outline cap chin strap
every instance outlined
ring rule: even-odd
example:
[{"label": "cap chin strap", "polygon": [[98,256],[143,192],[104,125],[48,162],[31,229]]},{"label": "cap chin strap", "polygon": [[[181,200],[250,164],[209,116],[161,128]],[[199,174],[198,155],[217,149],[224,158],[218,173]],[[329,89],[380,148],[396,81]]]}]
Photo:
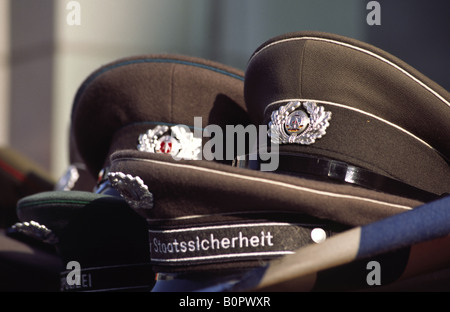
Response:
[{"label": "cap chin strap", "polygon": [[[275,173],[291,175],[307,178],[354,185],[369,189],[427,202],[434,200],[442,196],[415,187],[397,180],[374,172],[369,170],[340,161],[305,154],[279,153],[279,165]],[[260,170],[260,165],[264,162],[254,155],[244,155],[239,157],[233,162],[233,166],[238,167],[256,170]]]}]

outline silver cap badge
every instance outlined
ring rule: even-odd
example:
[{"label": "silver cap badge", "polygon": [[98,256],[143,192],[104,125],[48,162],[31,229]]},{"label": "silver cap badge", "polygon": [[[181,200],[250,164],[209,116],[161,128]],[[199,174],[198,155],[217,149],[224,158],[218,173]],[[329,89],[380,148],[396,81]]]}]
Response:
[{"label": "silver cap badge", "polygon": [[157,125],[154,129],[150,129],[145,133],[140,135],[138,139],[139,142],[137,146],[137,150],[153,153],[163,153],[172,155],[175,158],[181,159],[196,160],[201,159],[201,146],[202,142],[201,138],[194,138],[193,133],[185,126],[173,126],[169,128],[167,125]]},{"label": "silver cap badge", "polygon": [[69,191],[73,189],[80,176],[77,166],[76,166],[72,164],[68,167],[66,171],[60,178],[57,182],[54,189],[56,191]]},{"label": "silver cap badge", "polygon": [[33,220],[29,222],[18,222],[10,228],[11,231],[23,233],[23,234],[28,236],[50,244],[55,244],[59,242],[58,237],[49,229],[44,225],[42,225],[37,222]]},{"label": "silver cap badge", "polygon": [[272,112],[271,119],[269,123],[269,135],[273,143],[281,144],[292,143],[307,145],[313,144],[318,139],[326,134],[326,129],[329,125],[329,121],[331,117],[331,112],[324,111],[324,108],[311,101],[307,101],[303,103],[303,107],[306,111],[302,110],[302,103],[299,101],[292,101]]},{"label": "silver cap badge", "polygon": [[116,189],[119,193],[132,208],[137,209],[151,209],[153,206],[153,196],[150,192],[147,186],[140,177],[134,177],[129,174],[125,174],[121,172],[108,172],[108,178],[112,187]]}]

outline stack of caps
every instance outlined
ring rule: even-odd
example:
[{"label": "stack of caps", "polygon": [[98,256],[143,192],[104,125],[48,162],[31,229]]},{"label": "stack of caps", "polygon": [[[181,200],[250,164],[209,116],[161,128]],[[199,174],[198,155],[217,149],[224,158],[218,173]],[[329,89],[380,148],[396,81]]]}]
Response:
[{"label": "stack of caps", "polygon": [[[314,259],[315,249],[306,249],[346,230],[365,226],[400,214],[450,193],[450,108],[448,92],[409,66],[388,53],[356,40],[324,33],[302,32],[284,35],[265,42],[252,55],[245,73],[221,64],[201,59],[176,55],[149,55],[122,59],[104,66],[88,76],[77,92],[72,110],[71,139],[88,174],[99,179],[94,191],[77,190],[45,192],[24,198],[18,203],[18,216],[22,222],[36,221],[48,227],[64,264],[79,264],[85,283],[74,290],[151,289],[155,291],[196,290],[235,282],[252,269],[262,269],[274,259],[295,256],[298,250],[312,250],[307,259]],[[72,273],[68,265],[62,274],[63,290],[74,289],[65,285]],[[153,285],[153,273],[157,273],[157,283]]]}]

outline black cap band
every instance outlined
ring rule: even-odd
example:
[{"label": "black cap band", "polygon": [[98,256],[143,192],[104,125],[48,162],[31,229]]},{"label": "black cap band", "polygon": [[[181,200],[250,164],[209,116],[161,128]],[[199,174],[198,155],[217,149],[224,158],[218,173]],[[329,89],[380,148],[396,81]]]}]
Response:
[{"label": "black cap band", "polygon": [[[279,157],[280,161],[276,173],[295,175],[299,175],[306,178],[321,179],[338,182],[352,184],[366,188],[383,192],[395,195],[407,197],[427,202],[437,199],[440,195],[428,192],[402,182],[366,169],[349,164],[344,162],[311,155],[287,153],[280,153]],[[259,170],[262,160],[247,155],[243,155],[235,160],[233,165],[237,167]]]},{"label": "black cap band", "polygon": [[61,272],[61,286],[60,290],[63,292],[88,292],[97,291],[95,292],[106,291],[150,291],[154,283],[155,276],[149,263],[144,263],[140,264],[116,265],[96,267],[82,268],[78,271],[79,276],[77,281],[74,271],[69,271],[71,270]]},{"label": "black cap band", "polygon": [[[246,221],[246,222],[214,224],[185,227],[162,228],[151,225],[149,231],[151,261],[155,266],[176,268],[202,264],[215,264],[257,260],[267,260],[293,253],[296,249],[312,243],[320,243],[335,233],[335,229],[328,223],[299,223],[260,221]],[[157,270],[163,272],[166,270]]]}]

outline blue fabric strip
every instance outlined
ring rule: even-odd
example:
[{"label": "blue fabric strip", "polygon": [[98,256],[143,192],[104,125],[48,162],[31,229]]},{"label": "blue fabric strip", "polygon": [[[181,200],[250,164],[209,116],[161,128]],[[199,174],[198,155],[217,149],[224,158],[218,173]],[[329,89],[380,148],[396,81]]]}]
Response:
[{"label": "blue fabric strip", "polygon": [[410,211],[361,227],[361,235],[359,249],[356,258],[358,259],[368,257],[385,252],[409,246],[418,243],[445,236],[450,234],[450,195],[443,198],[423,205]]}]

